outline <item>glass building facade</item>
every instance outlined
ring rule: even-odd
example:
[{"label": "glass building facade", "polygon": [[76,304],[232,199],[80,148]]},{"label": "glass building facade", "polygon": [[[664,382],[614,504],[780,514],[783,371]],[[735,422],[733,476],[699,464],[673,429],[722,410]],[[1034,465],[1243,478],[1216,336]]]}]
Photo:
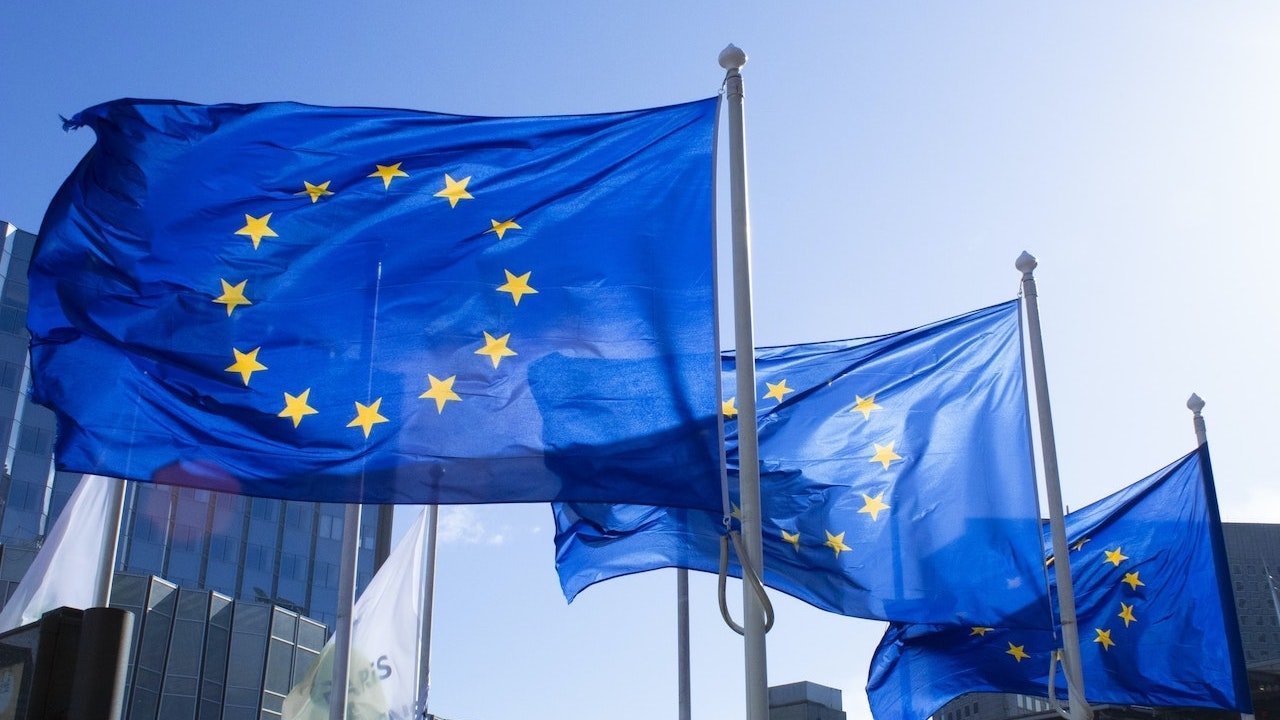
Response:
[{"label": "glass building facade", "polygon": [[268,720],[280,717],[285,696],[315,663],[327,637],[325,625],[277,605],[235,600],[218,592],[181,587],[157,577],[117,573],[113,583],[111,606],[134,612],[133,643],[128,672],[125,716],[131,720]]},{"label": "glass building facade", "polygon": [[[146,483],[128,483],[116,569],[143,575],[154,574],[184,588],[212,590],[237,600],[272,603],[331,625],[336,615],[338,570],[345,511],[342,505],[254,498]],[[27,550],[38,546],[80,480],[79,474],[56,472],[52,459],[55,419],[52,411],[29,401],[30,372],[26,318],[28,304],[27,271],[36,236],[0,221],[4,233],[0,272],[0,434],[6,440],[4,474],[0,479],[0,536],[10,568],[0,567],[0,583],[10,582]],[[366,506],[363,512],[356,588],[362,589],[390,550],[391,506]],[[0,585],[0,597],[7,598],[10,588]]]},{"label": "glass building facade", "polygon": [[1280,525],[1262,524],[1223,523],[1223,529],[1241,634],[1242,644],[1247,665],[1251,667],[1267,665],[1280,669],[1280,587],[1273,587],[1272,578],[1280,580]]}]

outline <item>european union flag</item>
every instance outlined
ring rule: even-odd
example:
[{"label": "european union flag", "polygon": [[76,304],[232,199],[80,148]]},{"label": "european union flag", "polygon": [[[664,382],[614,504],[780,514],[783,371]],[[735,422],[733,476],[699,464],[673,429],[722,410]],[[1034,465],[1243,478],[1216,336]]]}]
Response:
[{"label": "european union flag", "polygon": [[[1216,502],[1205,446],[1140,482],[1067,516],[1066,522],[1080,638],[1085,688],[1089,702],[1159,706],[1203,707],[1252,712]],[[978,626],[956,627],[892,624],[873,657],[866,690],[876,720],[924,720],[953,698],[969,692],[1001,692],[1046,696],[1051,653],[1062,644],[1052,632]],[[1065,696],[1065,679],[1059,670],[1055,687]]]},{"label": "european union flag", "polygon": [[[1049,604],[1044,596],[1038,511],[1023,366],[1019,302],[1013,301],[912,330],[879,337],[757,350],[758,406],[765,583],[819,607],[851,616],[928,622],[1009,623],[1022,627],[1050,627]],[[721,514],[652,507],[557,504],[557,566],[565,594],[570,599],[593,582],[667,566],[717,572],[720,535],[724,533]],[[731,487],[736,483],[736,397],[725,400]],[[725,356],[724,387],[734,387],[734,356]]]},{"label": "european union flag", "polygon": [[57,460],[64,469],[280,498],[371,503],[453,503],[566,500],[643,502],[719,508],[718,353],[714,334],[712,152],[718,106],[715,98],[658,109],[585,116],[482,118],[385,109],[315,107],[286,103],[204,106],[165,101],[119,100],[87,109],[67,123],[94,129],[97,142],[51,202],[30,268],[30,313],[35,397],[58,414]]}]

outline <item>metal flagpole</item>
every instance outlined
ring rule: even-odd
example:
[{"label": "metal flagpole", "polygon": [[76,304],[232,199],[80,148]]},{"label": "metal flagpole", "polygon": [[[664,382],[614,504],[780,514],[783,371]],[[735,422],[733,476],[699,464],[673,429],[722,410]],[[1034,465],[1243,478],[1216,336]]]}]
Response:
[{"label": "metal flagpole", "polygon": [[688,587],[688,568],[677,568],[677,609],[678,683],[678,720],[691,720],[690,643]]},{"label": "metal flagpole", "polygon": [[[736,373],[736,391],[739,413],[740,493],[741,529],[747,556],[740,559],[752,566],[759,577],[764,577],[763,560],[758,448],[756,413],[750,246],[743,94],[743,83],[739,70],[748,62],[745,52],[730,43],[719,55],[719,65],[726,70],[724,85],[728,109],[730,162],[730,183],[733,259]],[[768,712],[764,606],[744,573],[743,592],[746,720],[767,720]]]},{"label": "metal flagpole", "polygon": [[[111,483],[108,498],[112,521],[104,530],[103,549],[97,587],[95,588],[96,607],[109,607],[111,590],[123,515],[123,509],[125,490],[125,480],[117,478],[104,478],[100,480]],[[85,476],[81,478],[82,483],[95,476]]]},{"label": "metal flagpole", "polygon": [[1059,604],[1063,646],[1063,664],[1068,686],[1068,708],[1070,720],[1090,720],[1092,712],[1085,698],[1073,587],[1072,583],[1054,434],[1050,409],[1035,281],[1032,274],[1038,263],[1029,253],[1023,252],[1014,264],[1022,274],[1022,288],[1026,311],[1046,488]]},{"label": "metal flagpole", "polygon": [[417,682],[420,698],[419,709],[419,717],[427,717],[430,682],[431,637],[432,629],[435,571],[437,549],[439,505],[429,505],[428,510],[428,526],[426,540],[426,551],[424,561],[425,568],[424,572],[421,617],[420,653]]},{"label": "metal flagpole", "polygon": [[[1206,424],[1201,412],[1207,403],[1194,392],[1187,401],[1186,406],[1193,414],[1193,427],[1198,448],[1204,449],[1207,443],[1207,435]],[[1216,505],[1216,491],[1211,485],[1209,492],[1211,504]],[[1254,714],[1240,713],[1241,720],[1254,720]],[[1202,457],[1203,461],[1208,462],[1207,452]],[[1218,513],[1215,506],[1213,513],[1215,517]],[[1231,598],[1227,598],[1227,603],[1231,602]],[[1280,610],[1277,615],[1280,617]]]},{"label": "metal flagpole", "polygon": [[334,652],[329,714],[330,720],[345,720],[348,691],[348,682],[351,653],[351,640],[356,578],[356,568],[359,546],[359,535],[362,505],[356,503],[346,504],[339,579],[337,616],[334,640]]}]

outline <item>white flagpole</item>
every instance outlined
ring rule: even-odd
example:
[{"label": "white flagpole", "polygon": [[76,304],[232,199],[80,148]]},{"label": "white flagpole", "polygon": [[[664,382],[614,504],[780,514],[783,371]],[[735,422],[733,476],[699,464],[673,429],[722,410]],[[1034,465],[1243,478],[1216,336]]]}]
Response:
[{"label": "white flagpole", "polygon": [[430,683],[430,667],[433,608],[439,513],[439,505],[430,505],[428,509],[428,524],[425,554],[421,619],[420,650],[417,683],[420,698],[419,709],[420,717],[427,717]]},{"label": "white flagpole", "polygon": [[690,637],[688,581],[688,568],[677,568],[677,619],[678,715],[678,720],[691,720]]},{"label": "white flagpole", "polygon": [[[1186,406],[1193,414],[1193,427],[1196,439],[1197,447],[1203,448],[1207,443],[1207,433],[1206,424],[1201,412],[1207,403],[1194,392],[1187,401]],[[1254,720],[1254,714],[1240,713],[1241,720]],[[1274,587],[1272,587],[1272,594],[1274,599]],[[1280,609],[1277,613],[1280,619]],[[1268,572],[1268,581],[1271,578]]]},{"label": "white flagpole", "polygon": [[1060,612],[1063,647],[1063,664],[1068,686],[1069,716],[1071,720],[1091,720],[1092,712],[1085,697],[1073,586],[1072,582],[1054,434],[1051,416],[1035,281],[1032,274],[1038,263],[1029,253],[1023,252],[1014,264],[1022,274],[1022,288],[1026,311],[1044,471]]},{"label": "white flagpole", "polygon": [[1202,411],[1206,403],[1197,394],[1193,393],[1187,401],[1187,408],[1193,412],[1193,426],[1196,439],[1197,447],[1207,444],[1207,434],[1205,421],[1202,415]]},{"label": "white flagpole", "polygon": [[[103,548],[97,586],[95,590],[95,605],[99,607],[108,607],[110,603],[110,596],[121,528],[125,490],[125,480],[117,478],[103,479],[111,484],[108,493],[108,517],[110,521],[103,530]],[[82,476],[81,482],[86,482],[90,476]]]},{"label": "white flagpole", "polygon": [[[745,52],[730,43],[719,55],[719,65],[727,71],[724,83],[729,126],[731,215],[732,222],[736,372],[736,392],[739,411],[740,501],[742,535],[747,556],[741,560],[753,567],[759,578],[764,576],[756,414],[750,247],[743,86],[740,70],[748,61]],[[743,591],[743,621],[746,709],[746,720],[768,720],[767,674],[764,607],[744,572]]]},{"label": "white flagpole", "polygon": [[338,602],[329,713],[330,720],[345,720],[348,691],[348,682],[351,653],[351,638],[361,515],[362,506],[357,503],[346,504],[339,579]]}]

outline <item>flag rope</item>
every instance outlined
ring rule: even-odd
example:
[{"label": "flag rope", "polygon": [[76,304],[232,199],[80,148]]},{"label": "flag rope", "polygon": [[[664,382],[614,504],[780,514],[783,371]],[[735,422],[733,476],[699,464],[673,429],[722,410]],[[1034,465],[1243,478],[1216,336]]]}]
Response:
[{"label": "flag rope", "polygon": [[743,546],[740,534],[736,530],[720,537],[720,558],[718,578],[718,599],[722,617],[728,626],[740,635],[745,635],[745,628],[733,620],[727,606],[726,589],[728,572],[729,544],[731,539],[743,570],[743,582],[747,583],[758,599],[765,616],[764,629],[765,634],[773,627],[775,617],[773,607],[758,573],[751,564]]}]

